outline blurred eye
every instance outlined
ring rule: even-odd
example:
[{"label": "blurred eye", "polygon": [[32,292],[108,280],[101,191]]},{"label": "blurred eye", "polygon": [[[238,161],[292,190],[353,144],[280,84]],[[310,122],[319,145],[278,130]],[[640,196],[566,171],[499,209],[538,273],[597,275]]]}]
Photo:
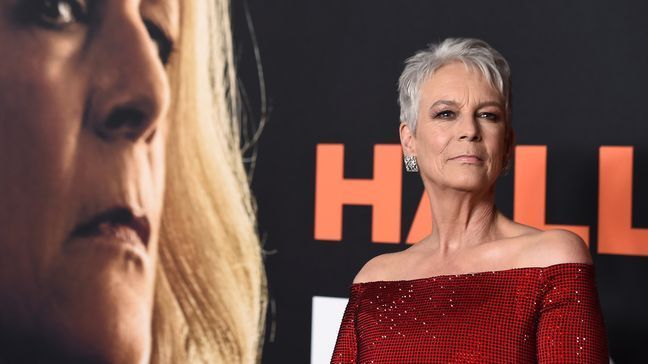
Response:
[{"label": "blurred eye", "polygon": [[173,51],[173,43],[170,38],[159,26],[154,23],[150,21],[145,21],[145,25],[149,34],[149,35],[155,44],[158,51],[159,58],[164,65],[168,64],[170,57]]},{"label": "blurred eye", "polygon": [[483,112],[478,114],[478,117],[481,118],[493,121],[497,121],[500,119],[498,114],[494,113],[487,112]]},{"label": "blurred eye", "polygon": [[436,118],[443,119],[452,119],[454,118],[456,114],[452,111],[448,110],[446,110],[436,113],[434,117]]},{"label": "blurred eye", "polygon": [[24,0],[21,12],[26,18],[40,25],[45,26],[50,28],[61,29],[71,24],[79,22],[83,22],[87,20],[87,11],[85,2],[77,0]]}]

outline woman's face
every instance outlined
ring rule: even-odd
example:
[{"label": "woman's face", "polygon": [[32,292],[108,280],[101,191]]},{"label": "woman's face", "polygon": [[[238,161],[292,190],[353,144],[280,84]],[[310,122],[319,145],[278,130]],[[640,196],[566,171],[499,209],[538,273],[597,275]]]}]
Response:
[{"label": "woman's face", "polygon": [[41,340],[63,355],[84,356],[94,362],[140,362],[147,359],[150,346],[150,328],[159,224],[163,202],[166,134],[169,126],[166,116],[170,101],[170,88],[165,66],[179,31],[179,4],[173,0],[0,0],[0,250],[0,336],[9,333],[20,340]]},{"label": "woman's face", "polygon": [[440,68],[422,84],[416,133],[412,133],[407,125],[401,124],[401,137],[405,153],[416,156],[424,183],[440,187],[472,192],[487,191],[493,186],[502,169],[508,148],[505,106],[502,97],[481,74],[468,68],[462,63],[451,63]]}]

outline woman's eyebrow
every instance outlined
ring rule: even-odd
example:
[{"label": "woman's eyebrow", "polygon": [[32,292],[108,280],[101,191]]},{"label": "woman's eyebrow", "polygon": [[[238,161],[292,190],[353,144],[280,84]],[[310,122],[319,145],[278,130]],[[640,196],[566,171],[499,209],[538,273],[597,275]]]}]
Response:
[{"label": "woman's eyebrow", "polygon": [[487,101],[481,102],[476,106],[481,107],[490,106],[503,107],[503,104],[499,101],[493,100],[491,101]]},{"label": "woman's eyebrow", "polygon": [[[461,107],[461,105],[463,105],[456,101],[452,100],[438,100],[431,105],[430,104],[430,108],[433,108],[441,105],[446,106]],[[477,108],[481,108],[489,106],[493,106],[501,108],[503,108],[503,104],[499,101],[495,100],[487,100],[489,101],[484,101],[477,104]]]},{"label": "woman's eyebrow", "polygon": [[439,100],[435,102],[429,107],[434,107],[440,105],[455,106],[459,106],[459,104],[457,101],[451,100]]}]

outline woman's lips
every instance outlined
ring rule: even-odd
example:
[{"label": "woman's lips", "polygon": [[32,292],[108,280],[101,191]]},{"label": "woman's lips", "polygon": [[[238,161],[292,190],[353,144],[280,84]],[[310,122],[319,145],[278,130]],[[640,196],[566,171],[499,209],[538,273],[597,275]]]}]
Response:
[{"label": "woman's lips", "polygon": [[449,160],[457,161],[465,163],[474,164],[481,164],[483,163],[483,159],[476,155],[471,155],[465,154],[467,155],[460,155],[452,158]]},{"label": "woman's lips", "polygon": [[87,221],[80,224],[76,227],[72,233],[72,237],[88,238],[103,237],[113,240],[128,243],[139,243],[147,248],[150,235],[150,224],[146,216],[142,216],[138,217],[133,214],[132,209],[125,207],[115,207],[104,211],[96,215]]}]

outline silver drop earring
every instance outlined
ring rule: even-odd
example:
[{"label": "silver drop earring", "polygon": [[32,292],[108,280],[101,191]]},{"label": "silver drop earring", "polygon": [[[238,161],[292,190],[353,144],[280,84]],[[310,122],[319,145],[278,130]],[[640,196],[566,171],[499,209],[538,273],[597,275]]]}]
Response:
[{"label": "silver drop earring", "polygon": [[406,155],[405,154],[404,159],[405,168],[407,172],[418,172],[419,170],[418,164],[417,161],[416,156],[412,155]]}]

